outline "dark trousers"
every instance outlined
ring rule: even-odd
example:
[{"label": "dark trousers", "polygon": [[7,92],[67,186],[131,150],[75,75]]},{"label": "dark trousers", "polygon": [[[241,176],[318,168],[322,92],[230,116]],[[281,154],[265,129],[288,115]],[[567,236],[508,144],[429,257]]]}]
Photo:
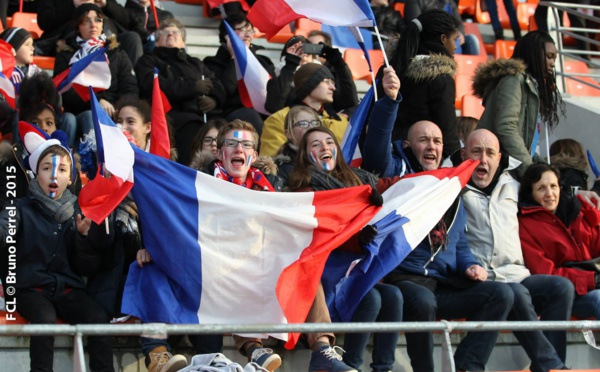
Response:
[{"label": "dark trousers", "polygon": [[[71,324],[107,324],[109,319],[108,315],[98,304],[81,290],[71,290],[67,293],[58,295],[31,289],[19,289],[16,296],[18,312],[32,324],[56,324],[59,318]],[[30,341],[30,367],[32,372],[53,372],[54,336],[31,336]],[[111,336],[88,337],[88,346],[90,365],[90,370],[96,372],[113,372],[113,353]]]}]

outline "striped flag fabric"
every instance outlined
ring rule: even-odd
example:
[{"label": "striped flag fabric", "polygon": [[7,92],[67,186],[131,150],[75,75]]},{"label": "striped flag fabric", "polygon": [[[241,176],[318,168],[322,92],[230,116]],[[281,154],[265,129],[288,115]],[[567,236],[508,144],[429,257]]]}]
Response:
[{"label": "striped flag fabric", "polygon": [[152,99],[151,130],[150,134],[151,138],[150,145],[150,152],[156,155],[169,159],[170,157],[170,148],[171,150],[167,119],[165,115],[172,108],[166,96],[160,87],[158,73],[158,69],[155,67],[154,77]]},{"label": "striped flag fabric", "polygon": [[350,322],[358,305],[366,293],[378,282],[400,264],[405,257],[423,240],[455,200],[470,178],[479,161],[468,160],[454,168],[446,168],[407,175],[383,193],[384,203],[382,208],[370,222],[378,229],[378,235],[365,249],[366,253],[360,255],[347,252],[332,251],[323,275],[323,284],[332,320]]},{"label": "striped flag fabric", "polygon": [[271,115],[265,108],[267,92],[267,83],[271,77],[267,71],[229,25],[228,23],[224,22],[232,47],[235,57],[236,72],[238,83],[238,88],[241,99],[245,107],[252,108],[261,113],[267,115]]},{"label": "striped flag fabric", "polygon": [[372,86],[363,97],[351,118],[342,138],[341,143],[342,153],[348,164],[354,167],[359,167],[362,163],[362,156],[358,144],[362,132],[369,115],[370,110],[374,99],[374,91]]},{"label": "striped flag fabric", "polygon": [[347,26],[370,27],[374,26],[376,22],[368,0],[259,0],[254,3],[248,14],[248,19],[262,32],[269,38],[276,34],[282,27],[300,18],[307,18],[316,22],[333,26]]},{"label": "striped flag fabric", "polygon": [[[134,315],[147,322],[219,324],[232,323],[250,324],[265,323],[303,323],[313,302],[325,262],[330,252],[362,228],[376,213],[379,208],[369,205],[370,187],[366,186],[322,192],[284,193],[250,190],[159,157],[135,149],[135,184],[131,193],[138,207],[145,246],[154,261],[141,268],[134,262],[130,267],[123,297],[122,313]],[[288,341],[287,347],[294,347],[298,334],[269,334],[274,337]],[[266,337],[270,335],[262,334],[253,336]]]},{"label": "striped flag fabric", "polygon": [[53,80],[59,93],[61,94],[73,88],[84,101],[89,101],[91,97],[89,87],[93,87],[93,92],[97,92],[108,89],[111,84],[111,74],[108,63],[108,59],[105,53],[107,48],[102,47],[84,57],[72,64],[69,68],[58,75]]},{"label": "striped flag fabric", "polygon": [[95,178],[87,183],[82,189],[79,196],[79,203],[84,215],[99,224],[114,210],[130,191],[133,186],[134,179],[133,174],[134,155],[132,146],[123,133],[115,124],[107,113],[100,105],[91,87],[89,87],[89,94],[92,98],[92,112],[97,151],[98,173]]}]

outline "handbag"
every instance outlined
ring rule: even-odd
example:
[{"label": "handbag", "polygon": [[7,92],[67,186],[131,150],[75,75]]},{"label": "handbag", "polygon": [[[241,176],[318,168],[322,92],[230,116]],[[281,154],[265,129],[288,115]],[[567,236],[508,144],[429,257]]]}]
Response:
[{"label": "handbag", "polygon": [[560,266],[567,268],[576,268],[582,270],[589,271],[593,271],[597,273],[600,273],[600,257],[593,258],[595,259],[584,261],[571,261],[565,262]]}]

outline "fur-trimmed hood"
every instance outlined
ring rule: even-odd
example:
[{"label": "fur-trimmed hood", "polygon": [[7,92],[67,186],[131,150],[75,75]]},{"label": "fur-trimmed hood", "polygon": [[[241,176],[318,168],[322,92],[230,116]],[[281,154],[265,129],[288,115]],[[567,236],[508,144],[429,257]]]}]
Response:
[{"label": "fur-trimmed hood", "polygon": [[432,54],[430,55],[418,55],[413,58],[406,71],[405,76],[417,82],[419,82],[431,80],[442,74],[448,74],[452,76],[456,75],[457,65],[453,58],[447,56],[438,54]]},{"label": "fur-trimmed hood", "polygon": [[505,76],[512,75],[519,75],[524,73],[526,69],[526,66],[523,61],[515,59],[499,59],[483,64],[479,65],[476,70],[473,80],[472,88],[475,95],[480,98],[484,98],[486,91],[486,89]]},{"label": "fur-trimmed hood", "polygon": [[[211,153],[205,152],[198,150],[193,156],[189,166],[194,169],[204,172],[208,170],[213,171],[207,168],[218,159]],[[263,174],[268,175],[277,175],[277,166],[273,160],[270,156],[259,156],[252,165],[254,167],[260,170]]]}]

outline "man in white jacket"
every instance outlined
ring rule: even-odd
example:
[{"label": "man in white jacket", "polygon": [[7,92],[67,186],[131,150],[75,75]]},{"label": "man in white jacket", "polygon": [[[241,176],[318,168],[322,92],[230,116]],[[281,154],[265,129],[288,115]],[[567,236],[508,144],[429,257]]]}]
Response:
[{"label": "man in white jacket", "polygon": [[[520,165],[520,161],[508,156],[502,156],[498,139],[493,133],[484,128],[471,133],[462,152],[463,159],[472,159],[480,161],[465,189],[463,200],[467,216],[466,237],[470,248],[477,259],[488,272],[488,280],[507,283],[512,288],[515,295],[514,305],[507,319],[523,321],[538,320],[538,313],[542,320],[566,320],[570,319],[574,290],[573,285],[563,277],[547,275],[532,275],[525,266],[519,236],[517,210],[519,183],[508,173]],[[562,331],[543,332],[539,330],[531,331],[513,332],[532,362],[531,371],[547,371],[551,369],[564,369],[566,356],[566,332]]]}]

